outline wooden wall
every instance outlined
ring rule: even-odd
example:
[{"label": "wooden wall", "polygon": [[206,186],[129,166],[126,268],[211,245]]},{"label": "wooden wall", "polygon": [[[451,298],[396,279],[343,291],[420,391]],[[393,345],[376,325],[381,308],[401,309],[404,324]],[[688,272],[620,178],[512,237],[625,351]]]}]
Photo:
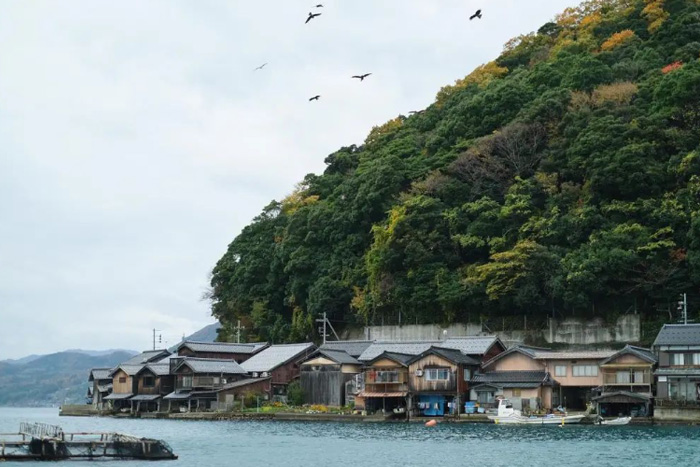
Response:
[{"label": "wooden wall", "polygon": [[[461,374],[457,365],[437,355],[431,354],[413,363],[409,367],[409,386],[413,392],[443,392],[455,393],[458,389],[457,381]],[[427,376],[427,369],[444,368],[449,369],[449,379],[442,381],[428,381]],[[416,374],[417,370],[422,370],[422,377]]]},{"label": "wooden wall", "polygon": [[317,371],[305,366],[301,374],[300,382],[304,392],[305,402],[311,404],[319,404],[338,407],[344,405],[344,390],[345,382],[353,375],[344,375],[341,370],[341,365],[323,365]]},{"label": "wooden wall", "polygon": [[[124,371],[120,369],[113,376],[113,393],[122,394],[130,393],[134,393],[136,388],[132,377],[128,375]],[[120,378],[125,378],[125,382],[120,382]]]}]

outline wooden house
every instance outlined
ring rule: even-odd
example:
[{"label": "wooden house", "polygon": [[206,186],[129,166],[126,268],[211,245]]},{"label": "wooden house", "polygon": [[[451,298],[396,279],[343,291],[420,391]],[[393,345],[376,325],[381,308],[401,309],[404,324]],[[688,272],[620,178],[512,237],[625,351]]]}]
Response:
[{"label": "wooden house", "polygon": [[651,408],[653,380],[653,370],[656,363],[656,358],[650,350],[634,346],[628,345],[610,357],[602,361],[600,365],[603,379],[602,393],[592,399],[597,407],[597,413],[603,416],[651,416]]},{"label": "wooden house", "polygon": [[269,346],[267,343],[252,343],[248,344],[217,342],[204,342],[184,341],[178,345],[176,351],[178,356],[213,359],[230,359],[235,361],[240,364],[262,350]]},{"label": "wooden house", "polygon": [[397,412],[406,411],[408,403],[407,398],[409,391],[408,363],[414,356],[390,352],[384,352],[364,364],[363,373],[364,388],[357,396],[355,400],[356,408],[365,410],[369,413],[380,411],[387,413],[395,409]]},{"label": "wooden house", "polygon": [[256,404],[262,401],[270,399],[272,391],[272,378],[268,376],[264,378],[247,378],[225,384],[222,388],[217,391],[217,410],[231,410],[236,404],[240,407],[245,407],[244,399],[250,394],[256,396]]},{"label": "wooden house", "polygon": [[245,361],[241,366],[252,378],[260,378],[271,377],[272,399],[286,402],[286,390],[289,383],[299,378],[301,363],[317,349],[313,343],[302,343],[300,344],[273,345],[266,348]]},{"label": "wooden house", "polygon": [[174,390],[174,376],[170,374],[170,365],[167,363],[151,363],[146,365],[136,373],[135,377],[136,383],[136,393],[129,399],[131,406],[131,410],[136,413],[154,411],[161,411],[162,398]]},{"label": "wooden house", "polygon": [[170,365],[170,373],[174,376],[175,384],[174,391],[164,396],[163,400],[168,402],[167,410],[207,410],[212,408],[212,403],[217,402],[217,391],[227,384],[245,378],[247,372],[232,359],[204,359],[188,357],[171,358]]},{"label": "wooden house", "polygon": [[345,406],[350,402],[354,402],[354,392],[352,383],[357,375],[361,373],[362,364],[344,351],[320,349],[314,353],[310,355],[308,360],[302,363],[300,369],[300,380],[306,403],[330,406]]},{"label": "wooden house", "polygon": [[113,379],[110,375],[112,370],[111,368],[94,368],[90,370],[89,378],[90,388],[88,397],[89,403],[97,410],[103,410],[106,406],[107,402],[103,401],[105,397],[112,393],[113,384],[112,383]]},{"label": "wooden house", "polygon": [[110,372],[112,379],[112,384],[113,388],[112,393],[105,397],[103,401],[109,401],[113,410],[122,411],[131,411],[131,405],[130,400],[137,391],[137,385],[136,374],[146,365],[140,364],[121,364]]},{"label": "wooden house", "polygon": [[410,397],[409,398],[409,409],[413,415],[428,416],[442,416],[449,413],[459,414],[461,405],[468,397],[469,382],[472,376],[480,367],[480,361],[466,355],[459,350],[436,347],[432,347],[408,361],[408,372]]}]

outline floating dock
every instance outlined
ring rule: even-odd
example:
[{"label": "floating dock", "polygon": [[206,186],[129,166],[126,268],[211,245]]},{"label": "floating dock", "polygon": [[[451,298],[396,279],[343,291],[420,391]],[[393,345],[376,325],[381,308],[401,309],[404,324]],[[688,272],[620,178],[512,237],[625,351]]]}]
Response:
[{"label": "floating dock", "polygon": [[173,460],[177,458],[168,444],[163,441],[146,438],[140,438],[126,434],[104,432],[82,433],[66,433],[58,426],[36,423],[21,423],[19,433],[0,434],[0,461],[39,460],[45,460],[49,461],[79,459],[118,459],[131,460],[135,459],[150,460]]}]

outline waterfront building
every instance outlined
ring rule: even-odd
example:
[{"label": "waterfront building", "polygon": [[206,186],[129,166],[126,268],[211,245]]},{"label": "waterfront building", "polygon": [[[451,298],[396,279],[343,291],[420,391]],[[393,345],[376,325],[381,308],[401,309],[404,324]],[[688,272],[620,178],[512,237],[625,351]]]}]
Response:
[{"label": "waterfront building", "polygon": [[542,370],[531,370],[501,370],[475,374],[471,381],[470,400],[474,401],[484,408],[493,408],[497,406],[497,397],[502,396],[510,400],[514,408],[523,411],[538,411],[542,409],[550,409],[559,405],[559,384],[553,380],[549,372]]},{"label": "waterfront building", "polygon": [[364,388],[355,398],[355,408],[365,410],[369,413],[380,411],[387,414],[394,410],[398,413],[405,413],[408,403],[407,397],[409,392],[408,379],[408,363],[415,355],[385,351],[365,363],[363,373]]},{"label": "waterfront building", "polygon": [[472,376],[480,367],[480,361],[465,354],[458,350],[433,346],[408,361],[409,395],[409,401],[408,408],[411,414],[423,416],[443,416],[447,414],[459,414],[461,405],[468,397],[469,382]]},{"label": "waterfront building", "polygon": [[137,385],[135,376],[146,364],[131,364],[123,363],[109,373],[112,378],[113,392],[104,398],[105,401],[109,401],[111,409],[124,412],[131,412],[131,404],[129,400],[137,391]]},{"label": "waterfront building", "polygon": [[245,343],[207,342],[184,341],[176,347],[176,352],[178,356],[187,357],[216,359],[230,359],[235,361],[240,364],[270,345],[266,343]]},{"label": "waterfront building", "polygon": [[299,378],[301,363],[317,349],[313,343],[299,343],[301,344],[272,345],[257,353],[240,365],[251,378],[262,378],[271,377],[272,400],[287,402],[287,387],[289,383]]},{"label": "waterfront building", "polygon": [[272,389],[271,381],[273,380],[271,376],[260,378],[248,378],[225,384],[222,388],[217,391],[217,405],[215,409],[229,411],[233,409],[234,405],[238,404],[241,408],[245,407],[244,398],[250,394],[256,397],[256,404],[269,400]]},{"label": "waterfront building", "polygon": [[216,405],[217,397],[217,391],[227,384],[246,378],[246,371],[232,359],[205,359],[189,357],[178,357],[170,360],[170,374],[174,375],[175,383],[174,391],[164,396],[163,400],[168,401],[167,411],[177,410],[186,411],[211,409]]},{"label": "waterfront building", "polygon": [[323,350],[340,351],[344,352],[352,357],[358,359],[367,348],[374,343],[374,341],[368,340],[350,340],[346,341],[328,341],[319,347]]},{"label": "waterfront building", "polygon": [[330,350],[321,348],[309,356],[307,360],[301,364],[300,373],[300,382],[303,390],[306,403],[338,407],[347,405],[354,402],[356,383],[356,377],[361,373],[362,365],[358,360],[344,351],[338,350]]},{"label": "waterfront building", "polygon": [[164,396],[170,393],[174,390],[174,376],[170,374],[170,366],[168,361],[164,363],[149,363],[142,367],[134,376],[136,383],[136,392],[129,400],[131,407],[131,411],[135,413],[155,411],[161,411],[161,404]]},{"label": "waterfront building", "polygon": [[600,363],[603,380],[602,391],[600,395],[592,398],[597,407],[597,413],[603,416],[650,416],[653,394],[653,370],[657,360],[651,350],[629,345]]},{"label": "waterfront building", "polygon": [[700,324],[665,324],[658,334],[652,346],[652,350],[658,359],[658,367],[655,372],[656,382],[656,395],[654,407],[654,418],[694,421],[700,421]]},{"label": "waterfront building", "polygon": [[103,410],[106,404],[104,398],[111,394],[113,386],[112,382],[113,380],[110,374],[112,370],[111,368],[94,368],[90,370],[88,382],[90,383],[88,397],[88,403],[92,405],[95,410]]}]

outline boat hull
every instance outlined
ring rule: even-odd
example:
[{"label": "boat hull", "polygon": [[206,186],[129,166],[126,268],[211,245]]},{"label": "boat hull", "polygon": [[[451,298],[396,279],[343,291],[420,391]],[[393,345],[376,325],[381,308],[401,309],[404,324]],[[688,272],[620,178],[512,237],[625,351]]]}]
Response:
[{"label": "boat hull", "polygon": [[512,416],[489,416],[488,418],[496,424],[506,424],[529,425],[556,425],[577,424],[586,416],[582,415],[561,416],[543,417],[526,417],[514,415]]},{"label": "boat hull", "polygon": [[609,420],[603,420],[599,423],[602,425],[616,426],[625,425],[629,424],[631,420],[631,417],[620,417],[620,418]]}]

